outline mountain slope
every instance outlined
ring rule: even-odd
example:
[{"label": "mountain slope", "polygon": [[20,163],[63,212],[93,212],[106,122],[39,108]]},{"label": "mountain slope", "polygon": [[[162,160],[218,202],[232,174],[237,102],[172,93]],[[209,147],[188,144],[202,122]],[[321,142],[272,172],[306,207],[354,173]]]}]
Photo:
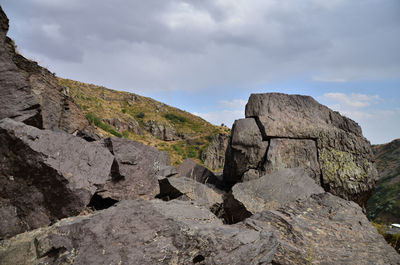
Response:
[{"label": "mountain slope", "polygon": [[377,183],[376,189],[373,195],[368,202],[367,209],[368,217],[372,220],[385,223],[400,223],[400,139],[396,139],[389,143],[380,145],[373,146],[373,151],[375,155],[376,165],[379,175],[379,179]]},{"label": "mountain slope", "polygon": [[[141,142],[145,144],[154,146],[163,151],[167,151],[170,155],[172,164],[180,164],[185,158],[191,158],[202,164],[210,159],[207,155],[207,149],[213,141],[219,138],[218,135],[228,135],[230,131],[227,127],[215,126],[199,117],[149,98],[126,92],[122,92],[109,89],[103,87],[71,80],[59,78],[59,82],[65,89],[83,111],[88,119],[106,135],[113,135],[119,137],[123,137]],[[205,164],[215,170],[224,166],[220,165],[214,167],[207,163]]]}]

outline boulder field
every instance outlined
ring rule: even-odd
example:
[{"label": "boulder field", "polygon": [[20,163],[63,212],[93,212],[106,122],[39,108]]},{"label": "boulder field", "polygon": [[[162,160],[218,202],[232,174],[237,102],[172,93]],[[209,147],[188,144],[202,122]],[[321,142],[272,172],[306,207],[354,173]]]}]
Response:
[{"label": "boulder field", "polygon": [[[119,138],[103,138],[90,124],[72,99],[58,85],[50,72],[16,53],[12,40],[7,37],[8,19],[0,7],[0,265],[30,264],[244,264],[284,265],[289,264],[400,264],[400,256],[383,238],[365,216],[363,208],[375,185],[376,172],[369,143],[362,135],[360,127],[353,121],[305,96],[278,94],[252,94],[246,107],[246,118],[235,122],[230,139],[218,141],[227,145],[225,163],[223,175],[219,176],[189,159],[177,168],[170,165],[168,154],[137,142]],[[215,147],[215,156],[220,157],[221,148]]]}]

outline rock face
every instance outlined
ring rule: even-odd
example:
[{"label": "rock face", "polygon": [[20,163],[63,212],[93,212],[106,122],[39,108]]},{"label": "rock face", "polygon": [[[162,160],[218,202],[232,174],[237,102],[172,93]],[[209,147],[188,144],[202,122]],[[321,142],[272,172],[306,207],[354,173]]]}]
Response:
[{"label": "rock face", "polygon": [[400,256],[385,242],[383,238],[369,222],[358,205],[353,202],[347,201],[329,193],[313,194],[307,199],[300,200],[274,211],[264,211],[247,219],[243,223],[245,227],[252,227],[257,230],[273,231],[278,238],[279,246],[272,263],[281,265],[296,264],[390,264],[400,264]]},{"label": "rock face", "polygon": [[204,165],[213,170],[218,170],[222,169],[225,163],[225,155],[226,151],[229,141],[229,136],[221,133],[214,136],[213,137],[210,143],[205,152],[201,154],[201,160],[203,161]]},{"label": "rock face", "polygon": [[265,264],[270,264],[277,247],[277,242],[271,233],[256,231],[252,229],[235,226],[226,226],[210,212],[203,208],[192,205],[188,202],[176,201],[167,202],[159,201],[124,201],[115,206],[92,215],[71,218],[60,221],[52,226],[19,235],[14,238],[0,242],[0,264],[114,264]]},{"label": "rock face", "polygon": [[209,187],[206,185],[185,177],[170,177],[162,179],[160,184],[161,190],[159,197],[165,200],[169,200],[179,198],[182,200],[190,200],[194,202],[198,205],[206,207],[209,209],[216,205],[222,205],[223,201],[223,192],[218,191]]},{"label": "rock face", "polygon": [[299,199],[305,199],[314,194],[324,193],[324,191],[308,174],[303,168],[286,168],[266,175],[258,179],[236,184],[231,191],[234,198],[243,204],[247,210],[254,214],[267,210],[276,209]]},{"label": "rock face", "polygon": [[0,227],[0,238],[8,237],[24,231],[47,225],[59,219],[79,214],[86,206],[99,185],[104,184],[109,176],[113,160],[113,156],[109,151],[98,144],[87,142],[80,138],[66,133],[43,130],[6,118],[0,121],[0,188],[1,200],[0,219],[9,221],[12,225]]},{"label": "rock face", "polygon": [[355,122],[320,104],[310,97],[297,95],[289,95],[277,93],[269,93],[267,94],[252,94],[246,106],[246,119],[236,121],[233,127],[231,143],[228,148],[226,165],[224,169],[224,180],[232,185],[236,182],[254,178],[284,168],[302,167],[306,169],[311,177],[327,191],[346,199],[352,200],[364,206],[374,187],[377,173],[373,163],[373,155],[368,141],[362,136],[361,129]]},{"label": "rock face", "polygon": [[67,93],[59,84],[55,76],[46,69],[41,67],[35,62],[28,60],[16,52],[14,42],[6,36],[8,29],[8,19],[0,7],[0,73],[0,119],[8,117],[42,129],[61,130],[73,134],[81,136],[89,140],[99,139],[94,130],[89,123],[80,109],[67,94]]},{"label": "rock face", "polygon": [[204,167],[198,164],[194,161],[191,159],[186,159],[178,168],[178,174],[183,177],[187,177],[188,178],[193,179],[201,183],[217,184],[219,180],[217,178],[211,171]]},{"label": "rock face", "polygon": [[109,138],[102,141],[104,146],[108,148],[115,158],[111,172],[112,179],[108,181],[104,186],[99,189],[98,194],[104,198],[111,198],[115,200],[122,200],[143,198],[144,199],[153,199],[160,191],[157,176],[161,168],[169,167],[169,157],[167,153],[158,151],[156,148],[144,145],[138,142],[117,138]]}]

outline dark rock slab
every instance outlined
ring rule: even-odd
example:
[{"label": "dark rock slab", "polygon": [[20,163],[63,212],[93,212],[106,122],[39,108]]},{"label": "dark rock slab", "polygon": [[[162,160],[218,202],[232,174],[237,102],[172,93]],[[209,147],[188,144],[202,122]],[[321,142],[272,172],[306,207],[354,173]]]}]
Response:
[{"label": "dark rock slab", "polygon": [[16,52],[14,42],[6,36],[8,29],[8,20],[0,6],[0,21],[1,23],[0,32],[0,119],[8,117],[42,129],[59,130],[80,136],[88,140],[92,140],[99,139],[94,128],[92,128],[83,113],[70,97],[63,87],[61,87],[55,75],[39,65],[35,62],[28,60]]},{"label": "dark rock slab", "polygon": [[315,183],[315,182],[309,175],[307,171],[301,168],[291,168],[289,169],[282,169],[273,173],[267,174],[258,179],[236,184],[232,189],[232,194],[234,198],[243,204],[248,211],[254,214],[267,210],[275,209],[294,201],[307,198],[313,194],[323,193],[324,191],[322,187]]},{"label": "dark rock slab", "polygon": [[169,178],[165,178],[161,181],[160,185],[161,189],[160,193],[159,198],[164,198],[167,200],[177,198],[184,196],[186,200],[190,200],[197,204],[205,207],[210,208],[216,204],[223,204],[223,192],[212,188],[206,185],[185,177],[171,177]]},{"label": "dark rock slab", "polygon": [[274,172],[284,168],[304,168],[315,181],[319,184],[321,184],[321,172],[318,160],[318,153],[316,143],[316,141],[307,139],[296,139],[274,138],[270,140],[269,148],[263,168],[263,172],[268,173]]},{"label": "dark rock slab", "polygon": [[119,203],[115,206],[88,216],[75,217],[62,220],[50,227],[43,228],[19,235],[13,238],[0,242],[0,264],[86,264],[217,264],[270,264],[277,247],[277,243],[272,233],[234,226],[226,226],[207,209],[192,205],[188,202],[178,201],[163,202],[159,201],[128,200]]},{"label": "dark rock slab", "polygon": [[260,131],[256,123],[255,119],[251,118],[241,119],[235,121],[232,130],[231,142],[227,149],[224,170],[224,182],[231,184],[231,185],[242,180],[244,173],[250,169],[256,169],[260,168],[264,157],[268,147],[268,142],[264,141]]},{"label": "dark rock slab", "polygon": [[170,163],[168,154],[160,151],[154,147],[144,145],[138,142],[125,139],[111,137],[102,141],[104,145],[108,148],[115,158],[112,173],[112,179],[109,181],[99,190],[98,195],[104,198],[110,198],[116,200],[136,199],[140,198],[145,199],[153,199],[160,191],[157,176],[161,173],[171,173],[171,170],[166,170]]},{"label": "dark rock slab", "polygon": [[299,264],[370,264],[391,265],[400,264],[400,255],[390,246],[386,242],[364,215],[361,208],[354,202],[344,200],[329,193],[313,194],[307,199],[299,200],[276,210],[268,210],[254,215],[243,222],[243,226],[266,231],[274,231],[280,244],[273,260],[272,264],[282,265]]},{"label": "dark rock slab", "polygon": [[105,148],[97,144],[88,142],[80,138],[66,133],[43,130],[6,118],[0,121],[0,192],[2,201],[0,212],[0,219],[6,219],[13,224],[2,226],[0,238],[8,237],[20,232],[37,228],[51,223],[61,218],[79,214],[86,206],[99,185],[104,184],[109,176],[113,159],[112,154]]},{"label": "dark rock slab", "polygon": [[213,136],[209,145],[205,151],[201,155],[201,160],[203,161],[204,165],[213,170],[222,170],[225,163],[225,155],[228,144],[230,139],[229,135],[228,135],[220,133],[214,136]]},{"label": "dark rock slab", "polygon": [[219,181],[217,177],[214,175],[215,174],[203,166],[200,165],[191,159],[186,159],[178,168],[178,173],[180,176],[196,180],[197,181],[204,184],[209,184],[218,185]]}]

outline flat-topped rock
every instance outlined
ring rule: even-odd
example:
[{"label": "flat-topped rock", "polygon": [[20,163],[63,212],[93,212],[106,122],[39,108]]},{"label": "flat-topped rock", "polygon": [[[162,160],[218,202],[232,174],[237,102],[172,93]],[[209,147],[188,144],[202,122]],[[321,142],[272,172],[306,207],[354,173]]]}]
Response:
[{"label": "flat-topped rock", "polygon": [[[274,172],[282,168],[288,168],[301,167],[307,170],[312,178],[326,190],[345,199],[352,200],[364,206],[373,191],[377,176],[377,172],[373,163],[373,156],[370,144],[362,135],[360,126],[352,120],[320,104],[311,97],[298,95],[288,95],[280,93],[268,93],[264,94],[252,94],[246,106],[246,124],[240,120],[235,122],[244,126],[232,126],[232,139],[227,151],[226,166],[224,170],[224,181],[231,184],[256,178],[268,173]],[[260,150],[257,157],[251,155],[251,159],[243,159],[247,153],[253,153],[253,150]],[[250,139],[239,142],[233,139]],[[251,140],[254,135],[258,135],[258,139]],[[264,154],[261,150],[265,150]]]}]

